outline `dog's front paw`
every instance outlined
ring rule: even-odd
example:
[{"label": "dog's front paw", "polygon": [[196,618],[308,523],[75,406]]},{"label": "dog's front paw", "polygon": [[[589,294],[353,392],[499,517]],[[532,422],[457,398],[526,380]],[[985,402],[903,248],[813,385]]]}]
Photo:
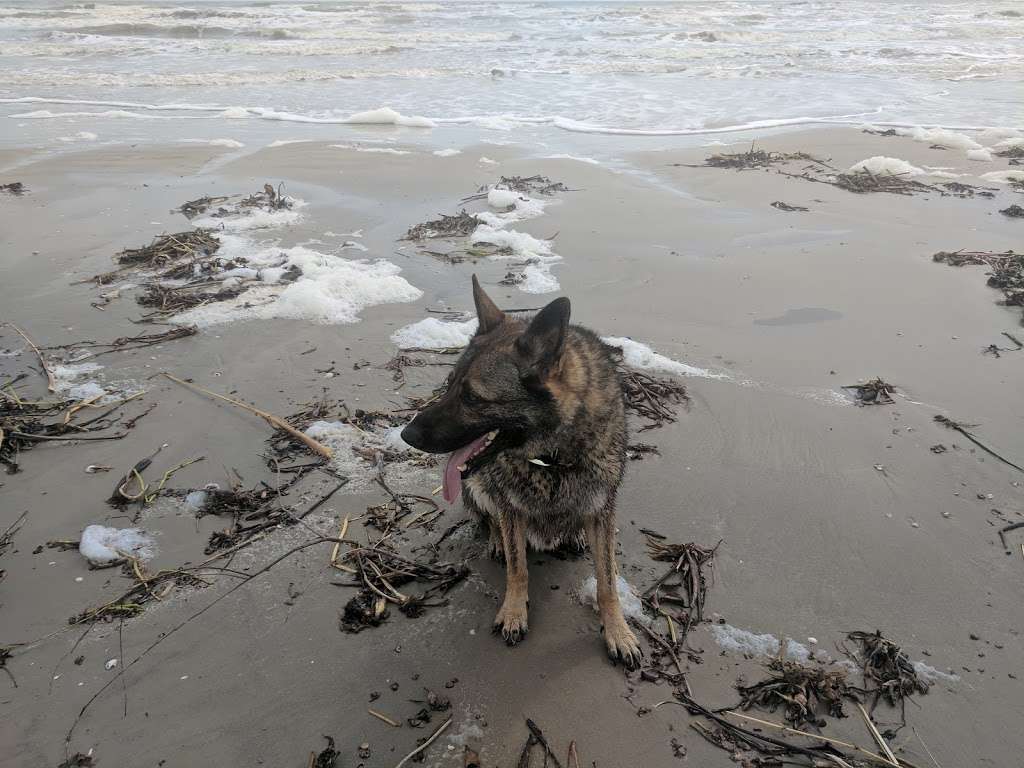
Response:
[{"label": "dog's front paw", "polygon": [[528,632],[527,609],[526,603],[511,604],[507,599],[495,618],[493,630],[496,634],[500,632],[506,643],[511,646],[518,644]]},{"label": "dog's front paw", "polygon": [[634,669],[638,667],[643,657],[643,652],[639,645],[635,635],[626,622],[624,618],[620,617],[616,620],[610,621],[602,628],[609,656],[614,663],[620,661],[629,669]]}]

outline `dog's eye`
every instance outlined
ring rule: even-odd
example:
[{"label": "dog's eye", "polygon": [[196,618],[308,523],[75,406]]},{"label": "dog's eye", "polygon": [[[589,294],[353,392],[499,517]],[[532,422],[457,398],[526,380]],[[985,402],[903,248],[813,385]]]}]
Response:
[{"label": "dog's eye", "polygon": [[472,390],[469,386],[464,385],[461,390],[461,399],[468,405],[479,405],[485,403],[486,401]]}]

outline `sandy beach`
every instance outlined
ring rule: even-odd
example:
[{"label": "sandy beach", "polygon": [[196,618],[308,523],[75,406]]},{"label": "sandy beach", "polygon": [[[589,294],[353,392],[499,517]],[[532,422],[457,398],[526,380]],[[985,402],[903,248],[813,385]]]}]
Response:
[{"label": "sandy beach", "polygon": [[[681,661],[692,697],[711,710],[736,705],[736,679],[759,680],[768,659],[728,639],[765,635],[840,659],[847,632],[879,630],[926,667],[932,689],[914,698],[890,747],[908,766],[1010,766],[1019,761],[1023,611],[1021,532],[996,533],[1024,516],[1023,473],[934,419],[947,416],[1008,462],[1024,463],[1023,356],[1003,333],[1022,338],[1020,307],[1002,306],[983,265],[954,268],[932,259],[940,251],[1019,252],[1023,222],[999,212],[1021,201],[1020,191],[996,176],[1012,168],[1004,157],[978,162],[939,137],[873,135],[853,126],[752,132],[689,148],[635,148],[610,161],[483,143],[445,153],[408,139],[416,129],[384,125],[334,139],[243,148],[194,143],[81,148],[55,155],[12,149],[0,155],[0,183],[22,182],[24,195],[0,194],[0,320],[16,323],[39,346],[71,405],[99,387],[109,403],[143,392],[123,406],[126,419],[154,407],[118,440],[41,443],[17,455],[17,472],[0,476],[0,531],[27,513],[0,559],[0,645],[10,650],[3,684],[0,766],[59,765],[69,755],[91,752],[100,766],[304,765],[333,738],[341,765],[394,766],[450,717],[450,723],[423,753],[425,766],[462,766],[467,745],[489,766],[515,766],[533,719],[562,762],[574,741],[581,766],[747,765],[699,736],[685,707],[655,705],[673,698],[673,686],[609,664],[593,612],[575,596],[592,567],[588,557],[531,556],[531,633],[512,649],[489,632],[504,578],[470,525],[459,526],[435,551],[441,562],[465,564],[469,575],[417,619],[392,608],[388,621],[355,634],[338,630],[352,575],[330,566],[330,542],[287,553],[318,536],[335,537],[346,516],[352,541],[375,540],[366,510],[390,498],[375,481],[374,451],[387,451],[392,433],[319,432],[337,451],[330,471],[304,471],[283,497],[265,421],[158,376],[164,371],[284,417],[319,399],[411,419],[408,398],[426,398],[443,380],[453,356],[418,350],[400,378],[392,366],[401,328],[426,347],[439,326],[457,340],[472,312],[470,277],[474,272],[504,308],[535,309],[560,294],[572,298],[573,320],[606,336],[631,338],[659,354],[647,372],[683,382],[691,400],[675,422],[631,436],[659,450],[631,463],[620,497],[620,563],[627,582],[643,592],[665,569],[648,556],[643,530],[717,549],[704,622],[691,629]],[[136,526],[156,536],[147,574],[204,562],[210,535],[232,521],[198,513],[178,494],[116,508],[105,502],[122,474],[158,449],[145,482],[192,458],[166,485],[183,492],[239,482],[303,521],[273,526],[195,581],[176,582],[128,618],[69,625],[70,618],[122,595],[137,579],[119,568],[92,571],[78,549],[47,548],[46,541],[78,541],[86,525]],[[255,285],[238,297],[140,324],[138,274],[99,286],[91,277],[114,269],[116,253],[206,225],[228,253],[264,257]],[[872,156],[903,159],[926,188],[907,194],[850,192],[826,180]],[[9,326],[0,327],[0,382],[24,401],[53,398],[35,354]],[[258,193],[269,182],[292,206],[267,219],[250,213],[189,220],[175,209],[191,199]],[[487,238],[403,239],[414,225],[462,210],[506,217]],[[486,193],[504,177],[536,175],[565,186],[506,209],[489,205]],[[429,524],[401,527],[394,540],[410,558],[465,518],[462,508],[442,506]],[[83,340],[106,341],[193,323],[198,334],[91,359]],[[430,497],[442,471],[404,459],[384,464],[393,491]],[[744,170],[704,166],[713,154],[747,152],[810,155]],[[845,719],[829,718],[824,735],[877,750],[854,708]],[[895,387],[892,403],[858,407],[848,386],[880,377]],[[900,712],[881,703],[874,714],[880,730],[899,726]],[[291,264],[302,264],[296,282],[266,280]],[[425,688],[450,699],[450,709],[427,707]],[[316,455],[291,448],[287,464],[315,463]]]}]

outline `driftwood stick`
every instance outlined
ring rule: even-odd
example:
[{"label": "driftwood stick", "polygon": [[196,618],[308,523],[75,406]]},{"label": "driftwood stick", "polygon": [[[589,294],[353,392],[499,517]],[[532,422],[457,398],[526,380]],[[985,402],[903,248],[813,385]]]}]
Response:
[{"label": "driftwood stick", "polygon": [[33,350],[36,354],[39,360],[45,374],[48,380],[48,392],[56,392],[56,384],[52,373],[39,349],[36,345],[23,330],[13,323],[7,322],[6,324],[15,330],[26,342]]},{"label": "driftwood stick", "polygon": [[204,394],[227,402],[250,412],[262,418],[272,426],[285,431],[290,435],[304,444],[311,450],[329,459],[334,455],[331,449],[293,427],[282,419],[274,415],[243,402],[212,391],[192,383],[185,381],[166,372],[162,372],[163,376],[179,384]]}]

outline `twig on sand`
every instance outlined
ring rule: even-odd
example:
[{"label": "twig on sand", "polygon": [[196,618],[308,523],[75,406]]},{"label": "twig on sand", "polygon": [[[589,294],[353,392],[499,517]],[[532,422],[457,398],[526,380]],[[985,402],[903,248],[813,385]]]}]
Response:
[{"label": "twig on sand", "polygon": [[424,750],[439,737],[442,732],[452,723],[452,718],[450,715],[433,733],[430,737],[429,737],[418,747],[409,753],[396,764],[395,768],[400,768],[417,755]]},{"label": "twig on sand", "polygon": [[878,731],[867,712],[861,703],[857,701],[857,706],[868,729],[876,743],[895,768],[899,768],[899,764],[887,743]]},{"label": "twig on sand", "polygon": [[933,417],[934,421],[958,432],[964,436],[987,453],[1019,471],[1024,472],[1024,467],[1021,466],[1007,459],[982,442],[966,429],[969,425],[959,423],[940,414]]},{"label": "twig on sand", "polygon": [[227,402],[250,412],[262,418],[275,428],[283,430],[315,452],[329,459],[334,455],[332,450],[289,424],[281,418],[243,402],[212,391],[174,376],[166,372],[162,372],[165,377],[179,384],[204,394]]},{"label": "twig on sand", "polygon": [[1011,524],[999,529],[998,534],[1005,550],[1006,554],[1011,554],[1012,551],[1006,542],[1005,533],[1022,528],[1024,528],[1024,522],[1020,522]]},{"label": "twig on sand", "polygon": [[52,373],[39,349],[27,334],[19,327],[13,323],[7,322],[6,324],[17,332],[35,352],[39,360],[45,374],[48,380],[48,392],[56,392],[56,384]]}]

